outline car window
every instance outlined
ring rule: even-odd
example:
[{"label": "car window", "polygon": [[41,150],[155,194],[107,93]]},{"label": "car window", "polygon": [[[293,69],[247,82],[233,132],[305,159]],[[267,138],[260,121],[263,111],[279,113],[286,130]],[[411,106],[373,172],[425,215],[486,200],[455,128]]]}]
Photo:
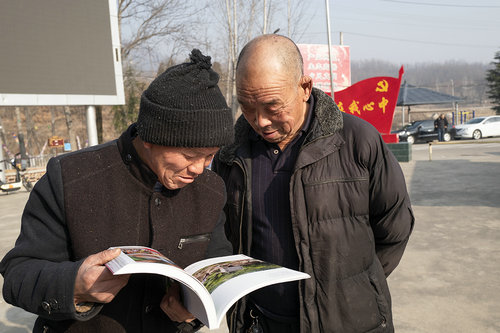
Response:
[{"label": "car window", "polygon": [[434,128],[434,121],[432,120],[428,121],[424,121],[421,123],[422,127],[422,129],[427,129]]},{"label": "car window", "polygon": [[484,122],[487,123],[493,123],[500,122],[500,117],[493,117],[488,119]]},{"label": "car window", "polygon": [[415,122],[408,127],[410,128],[415,128],[419,126],[422,122],[420,121],[416,122]]},{"label": "car window", "polygon": [[474,118],[466,122],[466,124],[476,124],[481,122],[486,118],[482,117],[478,117],[480,118]]}]

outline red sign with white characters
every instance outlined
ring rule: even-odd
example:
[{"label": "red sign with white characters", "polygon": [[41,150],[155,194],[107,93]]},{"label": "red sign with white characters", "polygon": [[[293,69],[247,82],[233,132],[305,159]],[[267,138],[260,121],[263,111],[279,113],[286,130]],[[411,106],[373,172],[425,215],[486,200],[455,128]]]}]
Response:
[{"label": "red sign with white characters", "polygon": [[[313,82],[313,86],[318,88],[328,93],[331,92],[330,71],[329,62],[328,45],[316,44],[297,44],[298,47],[302,55],[304,63],[304,74],[310,76]],[[337,45],[331,47],[333,83],[334,83],[334,92],[340,90],[347,88],[351,85],[350,58],[350,51],[349,46],[341,46]]]}]

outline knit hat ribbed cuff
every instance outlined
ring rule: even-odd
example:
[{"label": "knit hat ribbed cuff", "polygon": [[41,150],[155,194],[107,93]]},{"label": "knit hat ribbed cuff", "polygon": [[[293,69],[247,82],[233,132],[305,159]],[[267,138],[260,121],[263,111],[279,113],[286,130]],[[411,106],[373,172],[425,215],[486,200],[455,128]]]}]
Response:
[{"label": "knit hat ribbed cuff", "polygon": [[233,143],[233,121],[230,107],[226,109],[210,110],[206,109],[198,110],[182,110],[169,108],[153,103],[146,98],[141,98],[141,111],[137,123],[137,127],[138,133],[142,140],[151,143],[164,146],[187,147],[219,147]]}]

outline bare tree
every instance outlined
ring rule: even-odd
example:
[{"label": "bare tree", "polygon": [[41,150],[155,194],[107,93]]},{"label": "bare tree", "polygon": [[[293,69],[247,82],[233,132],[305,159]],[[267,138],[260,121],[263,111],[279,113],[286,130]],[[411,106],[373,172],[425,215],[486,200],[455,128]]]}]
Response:
[{"label": "bare tree", "polygon": [[55,107],[50,107],[51,119],[51,135],[54,136],[56,135],[56,130],[55,126],[56,122],[56,111]]},{"label": "bare tree", "polygon": [[132,66],[128,66],[125,71],[124,79],[124,83],[126,103],[125,105],[117,105],[113,106],[113,123],[116,130],[120,132],[124,131],[131,123],[137,119],[140,103],[140,96],[145,87],[144,81],[137,79],[137,75],[134,68]]},{"label": "bare tree", "polygon": [[[3,145],[5,145],[6,148],[7,146],[5,131],[5,128],[3,124],[3,113],[1,112],[0,113],[0,149],[4,149]],[[0,111],[2,111],[4,112],[7,110],[4,108],[0,108]],[[1,163],[0,166],[1,168]]]},{"label": "bare tree", "polygon": [[[277,32],[286,26],[291,35],[290,38],[297,36],[304,31],[305,25],[301,24],[304,19],[303,13],[307,3],[303,1],[294,0],[290,0],[286,2],[269,0],[265,1],[257,0],[220,0],[212,2],[210,8],[218,24],[225,33],[222,37],[221,43],[224,51],[227,56],[226,93],[226,99],[232,107],[234,114],[237,110],[237,103],[235,97],[235,72],[238,55],[242,46],[254,37],[262,33]],[[284,16],[287,20],[282,20]]]},{"label": "bare tree", "polygon": [[[195,33],[193,27],[198,21],[197,15],[204,9],[202,1],[194,6],[192,2],[181,0],[118,0],[118,22],[120,30],[121,50],[122,61],[124,68],[124,74],[126,105],[113,107],[115,129],[119,130],[125,128],[136,119],[140,97],[144,83],[150,80],[154,75],[143,75],[144,70],[155,68],[158,72],[167,64],[172,63],[173,59],[180,51],[179,45],[190,43],[195,37]],[[165,50],[166,54],[161,54],[161,50]]]},{"label": "bare tree", "polygon": [[32,118],[32,114],[34,110],[32,107],[25,107],[25,114],[26,136],[26,141],[29,155],[34,155],[34,151],[40,151],[42,144],[37,134],[37,131]]},{"label": "bare tree", "polygon": [[71,149],[73,150],[77,150],[76,134],[73,125],[72,114],[71,110],[69,106],[64,106],[64,114],[69,137],[70,141]]},{"label": "bare tree", "polygon": [[19,106],[15,106],[16,123],[17,127],[17,135],[19,135],[19,133],[22,133],[22,124],[20,108]]},{"label": "bare tree", "polygon": [[130,60],[134,53],[140,53],[143,51],[149,51],[150,47],[160,42],[174,44],[190,38],[190,25],[197,23],[196,14],[200,13],[203,9],[202,5],[194,6],[190,2],[182,0],[118,0],[118,21],[120,29],[121,47],[121,52],[123,60]]}]

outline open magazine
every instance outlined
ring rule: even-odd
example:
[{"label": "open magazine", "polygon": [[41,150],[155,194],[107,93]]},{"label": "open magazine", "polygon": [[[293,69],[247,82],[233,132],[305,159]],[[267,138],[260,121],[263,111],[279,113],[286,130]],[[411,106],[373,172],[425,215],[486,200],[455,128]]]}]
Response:
[{"label": "open magazine", "polygon": [[119,256],[106,264],[109,270],[115,275],[122,274],[145,273],[161,274],[177,281],[181,284],[184,306],[197,318],[210,329],[215,329],[219,327],[227,311],[237,300],[255,290],[273,284],[311,278],[308,274],[262,261],[243,255],[234,255],[207,259],[194,263],[183,269],[154,249],[138,246],[118,247],[123,251]]}]

